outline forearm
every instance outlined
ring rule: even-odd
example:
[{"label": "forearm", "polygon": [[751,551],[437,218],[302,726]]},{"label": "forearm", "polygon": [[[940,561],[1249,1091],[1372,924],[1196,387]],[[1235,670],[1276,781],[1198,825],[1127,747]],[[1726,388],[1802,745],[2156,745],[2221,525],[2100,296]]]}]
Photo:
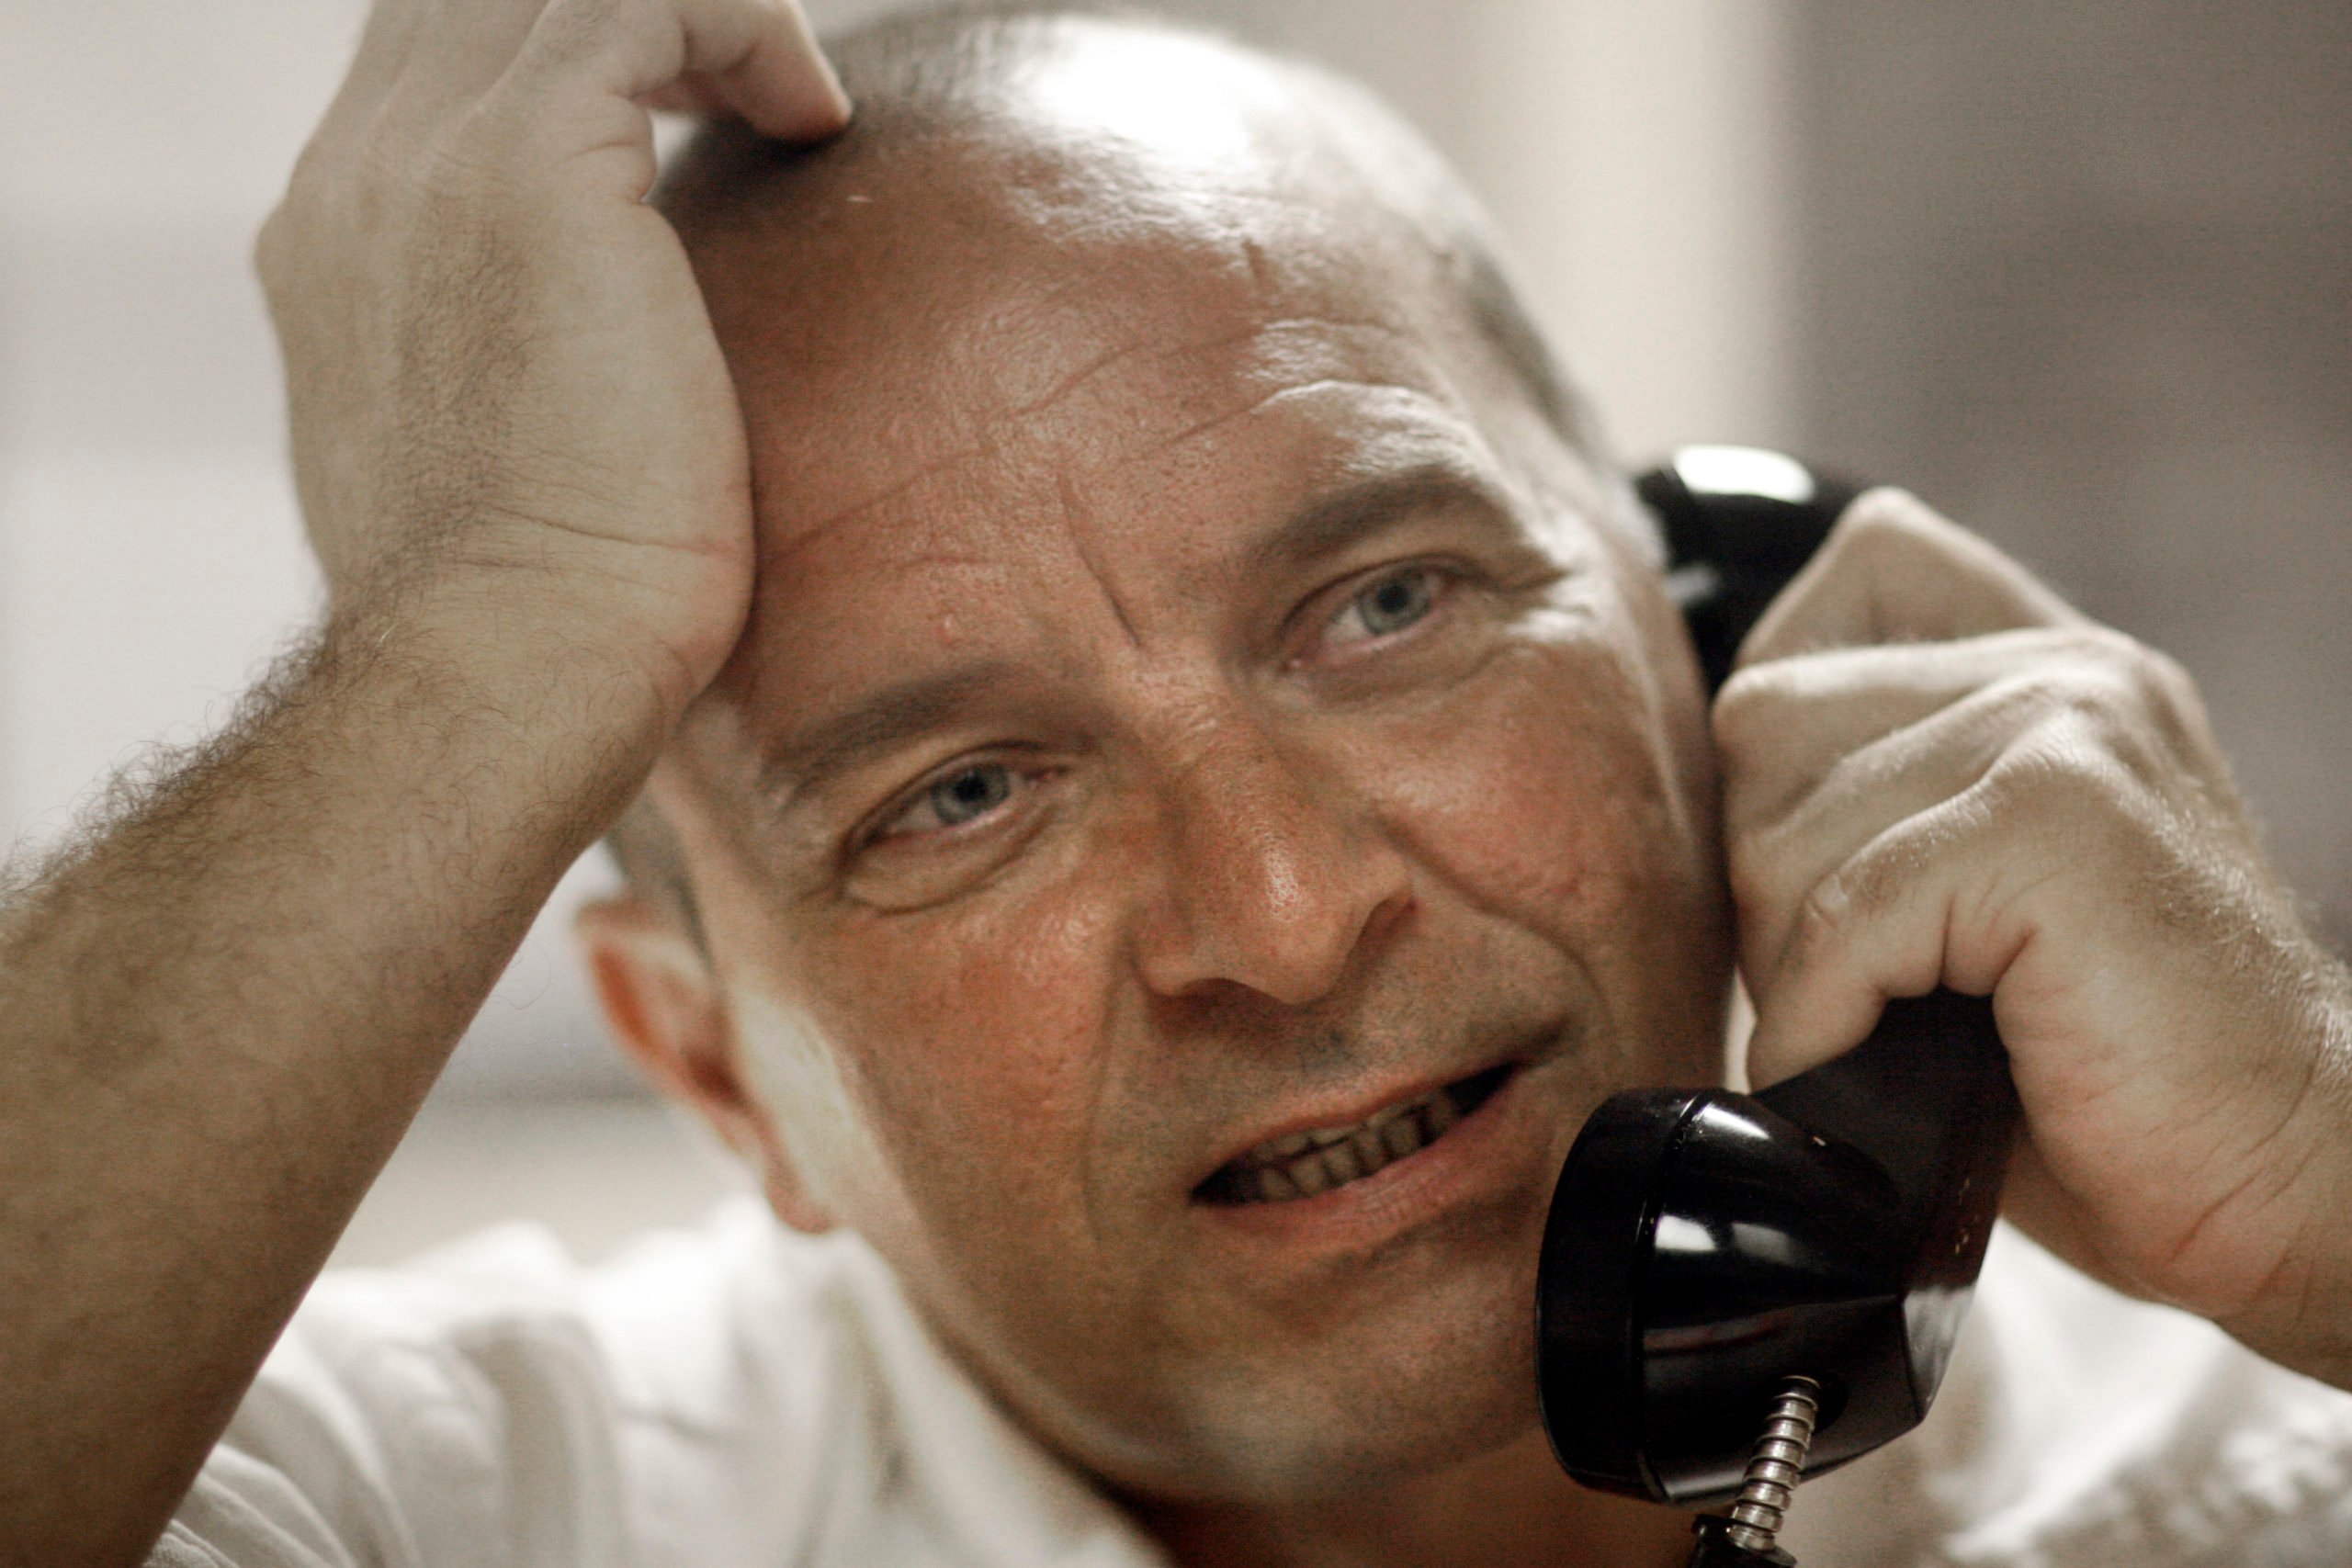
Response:
[{"label": "forearm", "polygon": [[135,1561],[164,1518],[549,888],[642,777],[663,728],[659,702],[505,626],[506,644],[461,660],[413,621],[340,627],[272,681],[226,735],[168,773],[89,841],[70,848],[0,909],[0,1385],[9,1389],[10,1419],[0,1427],[0,1561]]}]

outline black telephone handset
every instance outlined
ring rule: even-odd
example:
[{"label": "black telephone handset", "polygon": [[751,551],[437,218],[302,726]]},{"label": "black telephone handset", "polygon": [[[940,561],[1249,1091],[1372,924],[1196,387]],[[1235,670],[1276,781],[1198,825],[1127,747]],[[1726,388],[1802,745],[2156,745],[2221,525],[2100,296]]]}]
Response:
[{"label": "black telephone handset", "polygon": [[[1692,1568],[1792,1563],[1772,1539],[1794,1481],[1863,1455],[1917,1425],[1934,1399],[1973,1287],[1996,1208],[2018,1109],[1988,1000],[1941,990],[1890,1003],[1870,1038],[1846,1055],[1760,1093],[1649,1089],[1617,1094],[1589,1116],[1562,1170],[1546,1226],[1537,1283],[1538,1377],[1544,1423],[1562,1466],[1585,1484],[1693,1508],[1736,1500],[1730,1516],[1701,1517]],[[1816,547],[1853,492],[1779,455],[1743,448],[1688,447],[1636,487],[1667,532],[1670,588],[1682,602],[1712,690],[1724,680],[1741,638]]]}]

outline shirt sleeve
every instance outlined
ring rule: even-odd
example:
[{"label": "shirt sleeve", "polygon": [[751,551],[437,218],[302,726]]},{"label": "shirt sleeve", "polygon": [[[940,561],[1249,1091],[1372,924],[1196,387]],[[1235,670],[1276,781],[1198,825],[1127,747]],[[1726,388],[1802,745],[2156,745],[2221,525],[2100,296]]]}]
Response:
[{"label": "shirt sleeve", "polygon": [[560,1562],[591,1568],[629,1560],[608,1371],[581,1316],[577,1271],[545,1233],[510,1226],[414,1269],[330,1275],[316,1286],[269,1358],[149,1560],[149,1568],[503,1568]]},{"label": "shirt sleeve", "polygon": [[1917,1433],[1800,1489],[1784,1542],[1805,1568],[2308,1568],[2352,1562],[2352,1396],[2266,1362],[2205,1321],[2107,1291],[2004,1225],[1997,1229],[1978,1296],[1937,1406]]},{"label": "shirt sleeve", "polygon": [[356,1560],[345,1549],[327,1523],[279,1471],[225,1444],[215,1450],[148,1561],[148,1568],[356,1568]]}]

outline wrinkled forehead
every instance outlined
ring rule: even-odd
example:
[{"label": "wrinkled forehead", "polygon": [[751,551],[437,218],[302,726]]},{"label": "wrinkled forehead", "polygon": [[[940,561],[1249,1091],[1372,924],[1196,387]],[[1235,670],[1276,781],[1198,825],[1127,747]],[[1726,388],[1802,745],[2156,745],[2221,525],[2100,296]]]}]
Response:
[{"label": "wrinkled forehead", "polygon": [[[941,126],[888,126],[834,163],[812,158],[753,221],[689,237],[742,400],[762,491],[764,542],[782,545],[798,527],[842,515],[913,476],[1049,422],[1095,446],[1148,445],[1229,403],[1295,383],[1342,338],[1396,375],[1465,403],[1508,399],[1508,378],[1479,342],[1428,224],[1383,186],[1393,173],[1354,141],[1350,120],[1280,73],[1189,40],[1111,35],[1070,60],[1050,55],[1012,76],[1001,107]],[[1193,68],[1168,68],[1169,52],[1202,56]]]},{"label": "wrinkled forehead", "polygon": [[[1169,592],[1229,593],[1259,538],[1362,486],[1451,480],[1463,491],[1509,490],[1512,466],[1499,459],[1486,414],[1494,399],[1429,293],[1374,244],[1341,249],[1308,231],[1323,215],[1285,200],[1227,204],[1214,225],[1167,213],[1085,231],[1007,218],[1001,209],[910,216],[922,242],[876,244],[876,265],[831,271],[824,285],[842,304],[773,321],[729,323],[755,472],[759,574],[752,625],[737,664],[759,706],[778,706],[903,641],[906,658],[928,650],[927,626],[955,621],[970,632],[1058,619],[1078,570],[1131,606]],[[750,333],[775,334],[747,354]]]},{"label": "wrinkled forehead", "polygon": [[[1075,510],[1118,509],[1118,491],[1139,467],[1209,483],[1239,479],[1216,466],[1281,453],[1301,481],[1337,480],[1373,448],[1440,439],[1483,446],[1485,389],[1465,383],[1462,354],[1422,297],[1258,233],[1129,233],[1041,246],[1011,236],[967,268],[931,271],[884,303],[831,316],[824,347],[797,353],[778,345],[745,357],[738,375],[759,490],[759,533],[763,563],[794,554],[812,535],[907,511],[986,514],[990,500],[1047,485]],[[1272,446],[1240,440],[1244,424],[1287,434]],[[1267,231],[1288,220],[1266,214]]]},{"label": "wrinkled forehead", "polygon": [[1073,654],[1072,618],[1096,597],[1069,588],[1079,572],[1131,607],[1162,592],[1236,593],[1257,539],[1370,482],[1416,486],[1434,475],[1512,513],[1519,454],[1537,450],[1583,481],[1517,380],[1482,338],[1430,227],[1382,186],[1385,175],[1272,73],[1198,103],[1169,98],[1166,81],[1100,67],[1024,88],[1016,111],[882,138],[831,164],[811,159],[756,221],[687,233],[743,407],[754,479],[760,570],[752,616],[721,705],[781,725],[795,710],[936,656],[934,626],[1033,659]]}]

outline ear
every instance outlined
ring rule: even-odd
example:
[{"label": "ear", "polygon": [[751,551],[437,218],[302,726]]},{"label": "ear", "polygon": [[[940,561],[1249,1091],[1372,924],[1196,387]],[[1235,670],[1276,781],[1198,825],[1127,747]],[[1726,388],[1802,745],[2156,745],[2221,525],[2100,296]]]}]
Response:
[{"label": "ear", "polygon": [[759,1168],[770,1204],[787,1224],[811,1234],[831,1229],[834,1217],[809,1194],[765,1107],[746,1083],[722,994],[707,955],[676,917],[640,892],[628,890],[582,905],[574,924],[605,1019],[616,1037],[657,1087],[700,1115],[729,1147]]}]

